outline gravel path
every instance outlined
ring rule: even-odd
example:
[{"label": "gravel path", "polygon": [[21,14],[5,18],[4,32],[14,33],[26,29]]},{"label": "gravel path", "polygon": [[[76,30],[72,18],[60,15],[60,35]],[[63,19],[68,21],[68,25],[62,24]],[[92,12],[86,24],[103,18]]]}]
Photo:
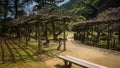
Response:
[{"label": "gravel path", "polygon": [[[120,52],[109,50],[104,49],[100,48],[96,48],[96,47],[89,46],[79,43],[79,44],[73,40],[72,39],[73,36],[72,35],[68,35],[68,41],[66,42],[67,44],[67,50],[65,52],[59,53],[65,55],[69,55],[82,59],[92,62],[98,64],[109,67],[110,68],[120,68]],[[52,68],[63,68],[62,64],[63,65],[64,64],[62,60],[58,58],[55,58],[45,61],[46,62],[44,63]],[[73,67],[71,68],[81,68],[73,64]]]}]

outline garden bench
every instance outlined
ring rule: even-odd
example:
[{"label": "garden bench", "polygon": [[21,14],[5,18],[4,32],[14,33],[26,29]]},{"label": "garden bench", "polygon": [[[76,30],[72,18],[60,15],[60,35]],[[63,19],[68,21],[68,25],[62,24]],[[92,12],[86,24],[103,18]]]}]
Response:
[{"label": "garden bench", "polygon": [[64,60],[65,66],[65,68],[71,68],[72,64],[72,63],[82,67],[85,68],[109,68],[101,65],[100,65],[90,62],[77,58],[71,56],[67,56],[59,55],[57,57]]}]

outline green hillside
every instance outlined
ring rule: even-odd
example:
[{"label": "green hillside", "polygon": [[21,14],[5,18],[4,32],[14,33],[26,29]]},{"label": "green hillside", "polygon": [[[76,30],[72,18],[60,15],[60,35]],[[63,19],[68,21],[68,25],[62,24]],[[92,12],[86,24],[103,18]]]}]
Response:
[{"label": "green hillside", "polygon": [[81,15],[87,18],[88,19],[96,17],[96,15],[102,11],[103,11],[111,7],[116,7],[120,6],[120,1],[118,0],[70,0],[69,2],[61,6],[63,9],[69,11],[67,12],[73,14],[77,15]]}]

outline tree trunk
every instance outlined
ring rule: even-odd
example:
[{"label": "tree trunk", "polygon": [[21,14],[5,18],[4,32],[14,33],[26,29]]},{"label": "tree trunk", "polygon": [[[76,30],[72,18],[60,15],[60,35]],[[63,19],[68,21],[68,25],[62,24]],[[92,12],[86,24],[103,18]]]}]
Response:
[{"label": "tree trunk", "polygon": [[55,40],[57,40],[55,33],[55,25],[53,21],[52,25],[52,29],[53,31],[52,32],[54,41]]},{"label": "tree trunk", "polygon": [[15,1],[15,6],[14,4],[15,10],[15,18],[19,17],[18,16],[18,4],[19,0],[15,0],[14,3]]},{"label": "tree trunk", "polygon": [[9,1],[7,0],[5,2],[5,8],[4,19],[5,24],[6,23],[6,19],[8,14],[8,5]]}]

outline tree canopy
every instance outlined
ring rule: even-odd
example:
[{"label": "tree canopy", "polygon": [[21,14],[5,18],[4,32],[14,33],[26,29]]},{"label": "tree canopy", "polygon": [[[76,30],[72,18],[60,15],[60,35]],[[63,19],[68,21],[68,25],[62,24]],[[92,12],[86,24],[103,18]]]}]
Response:
[{"label": "tree canopy", "polygon": [[61,7],[67,11],[69,12],[67,13],[72,13],[72,14],[85,16],[88,20],[89,19],[96,17],[98,13],[99,13],[111,7],[119,7],[120,5],[120,1],[118,0],[70,0],[69,2],[61,6]]}]

